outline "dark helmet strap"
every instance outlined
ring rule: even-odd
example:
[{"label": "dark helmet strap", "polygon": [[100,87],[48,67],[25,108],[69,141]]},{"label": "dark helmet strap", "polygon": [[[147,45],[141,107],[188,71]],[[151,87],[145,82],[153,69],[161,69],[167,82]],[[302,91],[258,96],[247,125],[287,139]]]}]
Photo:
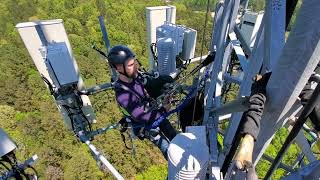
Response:
[{"label": "dark helmet strap", "polygon": [[122,65],[124,70],[124,75],[128,78],[130,78],[127,73],[126,70],[124,62]]},{"label": "dark helmet strap", "polygon": [[118,73],[123,75],[128,78],[132,78],[130,77],[129,77],[126,71],[125,66],[126,65],[122,64],[124,71],[124,73],[117,71]]}]

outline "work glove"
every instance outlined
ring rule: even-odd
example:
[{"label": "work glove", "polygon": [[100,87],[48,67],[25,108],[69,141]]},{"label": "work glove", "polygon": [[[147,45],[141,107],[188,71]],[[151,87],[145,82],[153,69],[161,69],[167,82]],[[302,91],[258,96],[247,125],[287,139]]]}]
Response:
[{"label": "work glove", "polygon": [[254,81],[251,87],[251,95],[259,93],[261,93],[265,95],[266,93],[266,86],[271,75],[271,72],[267,72],[269,73],[265,73],[264,75],[259,75],[261,74],[256,75],[253,79]]}]

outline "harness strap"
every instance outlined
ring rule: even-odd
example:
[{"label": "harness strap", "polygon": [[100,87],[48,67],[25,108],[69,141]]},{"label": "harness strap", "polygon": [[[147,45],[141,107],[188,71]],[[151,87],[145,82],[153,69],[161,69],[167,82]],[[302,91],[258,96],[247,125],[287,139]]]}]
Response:
[{"label": "harness strap", "polygon": [[124,116],[129,117],[131,116],[129,112],[124,108],[120,105],[119,106],[119,107],[121,111],[124,115]]},{"label": "harness strap", "polygon": [[[123,117],[119,122],[120,125],[121,123],[122,128],[119,130],[121,135],[122,140],[126,148],[126,149],[134,151],[133,152],[133,154],[135,154],[135,150],[132,139],[133,139],[132,135],[131,134],[133,133],[128,133],[128,135],[130,139],[131,143],[131,147],[128,146],[126,142],[126,139],[124,134],[127,130],[129,127],[129,123],[131,123],[130,119],[127,118],[129,117]],[[125,111],[123,108],[124,112],[126,112],[128,111]]]},{"label": "harness strap", "polygon": [[[144,105],[149,103],[149,101],[154,101],[149,97],[143,97],[131,89],[125,85],[121,83],[117,82],[115,84],[115,88],[117,88],[122,89],[131,93],[136,96],[139,100],[139,104],[143,104]],[[140,83],[142,83],[141,81]]]},{"label": "harness strap", "polygon": [[123,133],[121,133],[122,140],[126,148],[126,149],[130,150],[134,149],[131,147],[131,148],[128,146],[127,146],[125,137]]}]

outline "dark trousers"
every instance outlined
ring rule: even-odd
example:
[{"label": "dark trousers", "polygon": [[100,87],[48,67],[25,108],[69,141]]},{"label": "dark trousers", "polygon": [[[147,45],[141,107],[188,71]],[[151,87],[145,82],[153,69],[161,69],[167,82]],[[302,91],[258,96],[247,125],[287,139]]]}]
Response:
[{"label": "dark trousers", "polygon": [[168,155],[167,157],[167,152],[169,145],[171,141],[176,135],[177,134],[176,131],[171,124],[166,118],[165,120],[160,123],[159,129],[160,129],[159,133],[149,137],[149,140],[155,144],[160,150],[167,161]]},{"label": "dark trousers", "polygon": [[[167,119],[166,119],[162,121],[157,129],[152,129],[148,130],[140,128],[134,128],[134,134],[140,139],[147,139],[149,140],[159,148],[166,160],[167,158],[167,150],[169,146],[171,140],[175,137],[177,133],[176,131],[171,124]],[[134,126],[141,126],[141,124],[137,124]]]}]

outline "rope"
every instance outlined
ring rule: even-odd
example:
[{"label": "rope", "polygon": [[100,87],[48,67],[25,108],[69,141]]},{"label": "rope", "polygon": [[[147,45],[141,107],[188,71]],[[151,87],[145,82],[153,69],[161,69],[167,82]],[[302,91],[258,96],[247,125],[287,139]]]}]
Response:
[{"label": "rope", "polygon": [[192,97],[192,95],[195,91],[197,89],[196,86],[194,86],[187,95],[184,100],[181,104],[177,106],[178,107],[162,115],[153,122],[151,126],[148,127],[148,129],[153,129],[159,126],[161,122],[167,118],[169,116],[174,113],[181,111],[186,105]]},{"label": "rope", "polygon": [[[210,0],[207,0],[207,4],[206,11],[205,21],[203,33],[202,40],[201,48],[200,57],[200,63],[202,60],[203,53],[204,47],[204,42],[206,29],[207,27],[208,15],[210,8]],[[194,120],[195,116],[196,103],[196,99],[194,99],[194,103],[193,112],[191,124]],[[199,71],[198,76],[199,78],[200,73]],[[196,95],[197,97],[198,95],[198,91]],[[199,84],[198,82],[197,87]]]},{"label": "rope", "polygon": [[[162,121],[172,114],[178,112],[180,112],[187,104],[192,98],[194,93],[197,92],[198,88],[197,86],[192,86],[189,92],[184,99],[183,102],[174,109],[166,113],[155,120],[149,128],[153,129],[154,128],[158,127]],[[201,80],[206,80],[209,75],[209,71],[206,71],[205,77]]]}]

